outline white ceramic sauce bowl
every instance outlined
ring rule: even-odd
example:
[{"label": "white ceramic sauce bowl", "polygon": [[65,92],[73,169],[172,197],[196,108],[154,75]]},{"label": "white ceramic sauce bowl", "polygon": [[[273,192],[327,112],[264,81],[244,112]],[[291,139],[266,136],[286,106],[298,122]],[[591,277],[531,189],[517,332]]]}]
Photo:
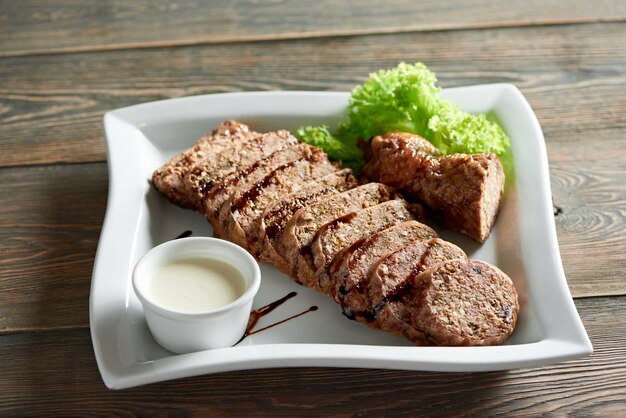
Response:
[{"label": "white ceramic sauce bowl", "polygon": [[[179,354],[231,346],[238,342],[245,332],[251,311],[253,299],[260,286],[261,276],[259,267],[255,259],[244,249],[230,242],[214,238],[204,237],[195,237],[172,240],[159,245],[146,253],[135,266],[132,279],[134,291],[142,304],[148,326],[155,340],[166,349]],[[242,295],[227,305],[197,313],[177,311],[163,306],[155,301],[149,291],[150,280],[157,270],[167,264],[179,260],[198,257],[218,260],[229,264],[239,270],[245,280],[245,289]]]}]

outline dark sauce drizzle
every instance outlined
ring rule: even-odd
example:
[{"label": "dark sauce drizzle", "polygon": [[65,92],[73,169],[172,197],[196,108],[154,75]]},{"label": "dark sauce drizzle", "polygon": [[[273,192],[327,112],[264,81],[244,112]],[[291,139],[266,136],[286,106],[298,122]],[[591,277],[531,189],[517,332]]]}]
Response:
[{"label": "dark sauce drizzle", "polygon": [[192,231],[190,230],[186,230],[175,238],[176,239],[186,238],[192,235]]},{"label": "dark sauce drizzle", "polygon": [[373,322],[376,318],[378,314],[387,304],[398,302],[408,294],[414,290],[414,284],[412,278],[418,275],[425,270],[425,264],[426,257],[429,253],[428,249],[421,255],[419,263],[412,269],[410,274],[399,283],[376,305],[370,310],[358,311],[354,311],[344,303],[347,294],[351,291],[362,293],[366,290],[366,284],[363,280],[348,288],[344,285],[340,287],[339,292],[340,305],[343,313],[347,318],[353,320],[358,317],[362,317],[368,322]]},{"label": "dark sauce drizzle", "polygon": [[252,311],[250,317],[246,330],[241,338],[235,345],[239,344],[244,339],[249,336],[274,327],[281,324],[310,312],[318,310],[318,306],[312,306],[304,311],[257,330],[253,330],[253,329],[261,318],[270,313],[288,300],[296,296],[297,292],[294,291],[275,301],[258,309]]},{"label": "dark sauce drizzle", "polygon": [[240,211],[250,205],[252,201],[256,200],[261,193],[263,189],[276,182],[276,178],[279,173],[297,164],[300,160],[296,160],[279,166],[267,175],[259,182],[245,192],[231,207],[231,212]]},{"label": "dark sauce drizzle", "polygon": [[272,211],[267,218],[271,220],[270,225],[266,227],[266,235],[272,240],[276,240],[283,230],[290,217],[299,209],[311,202],[316,202],[321,197],[336,189],[332,187],[326,188],[305,196],[297,197],[293,200],[284,203],[280,206]]}]

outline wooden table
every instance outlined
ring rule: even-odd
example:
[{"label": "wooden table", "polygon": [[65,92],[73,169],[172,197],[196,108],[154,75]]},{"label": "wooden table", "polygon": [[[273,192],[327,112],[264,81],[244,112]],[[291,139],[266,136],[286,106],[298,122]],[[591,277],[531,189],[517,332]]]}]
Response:
[{"label": "wooden table", "polygon": [[[626,146],[626,3],[620,0],[598,2],[545,0],[505,1],[341,1],[214,1],[210,2],[84,1],[1,1],[0,15],[0,415],[70,415],[90,412],[126,415],[150,413],[247,416],[310,415],[533,415],[546,413],[609,416],[626,414]],[[423,61],[436,72],[443,87],[499,82],[514,83],[522,90],[537,114],[546,137],[559,244],[570,289],[596,352],[589,357],[545,367],[498,373],[454,374],[377,370],[290,368],[224,373],[150,385],[123,391],[108,391],[100,378],[90,340],[88,304],[92,268],[107,199],[107,169],[101,116],[108,110],[147,101],[208,93],[255,90],[349,90],[376,69],[393,67],[400,62]]]}]

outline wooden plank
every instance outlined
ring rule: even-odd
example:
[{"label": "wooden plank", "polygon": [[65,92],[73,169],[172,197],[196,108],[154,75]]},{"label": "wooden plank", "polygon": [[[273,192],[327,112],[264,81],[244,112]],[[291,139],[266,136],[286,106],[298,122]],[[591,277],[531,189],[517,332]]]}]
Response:
[{"label": "wooden plank", "polygon": [[626,242],[624,235],[626,212],[626,157],[609,155],[624,148],[624,129],[611,129],[609,130],[556,133],[550,134],[549,150],[551,183],[556,214],[557,233],[565,272],[572,291],[577,295],[625,294],[626,288],[617,282],[626,280]]},{"label": "wooden plank", "polygon": [[553,414],[560,416],[620,416],[626,409],[624,395],[626,388],[626,297],[578,300],[577,306],[595,348],[595,353],[588,357],[544,367],[502,372],[478,373],[436,373],[378,370],[310,368],[271,369],[223,373],[154,384],[122,391],[108,391],[101,381],[92,352],[89,332],[85,329],[0,336],[0,356],[3,360],[3,377],[0,381],[0,414],[5,415],[78,415],[100,413],[123,415],[204,415],[208,413],[213,416],[332,416],[376,415],[395,416],[406,414],[413,416],[508,416]]},{"label": "wooden plank", "polygon": [[408,0],[373,1],[328,0],[308,2],[295,0],[273,1],[246,1],[208,0],[189,2],[164,2],[108,0],[70,1],[59,2],[30,0],[17,2],[1,0],[0,8],[0,56],[9,56],[118,48],[184,45],[204,43],[226,43],[252,40],[279,39],[468,28],[479,28],[583,22],[618,21],[626,18],[626,4],[619,0],[608,0],[600,2],[545,0],[531,0],[523,2],[505,2],[494,0],[465,1],[455,0],[443,3],[433,0],[416,2]]},{"label": "wooden plank", "polygon": [[[549,142],[553,132],[574,136],[583,131],[594,133],[601,129],[625,127],[626,121],[626,97],[621,93],[626,82],[626,42],[626,24],[603,24],[503,29],[492,31],[481,30],[326,39],[190,47],[10,58],[0,60],[0,166],[65,162],[102,161],[105,157],[101,122],[104,111],[133,104],[166,98],[209,93],[248,90],[349,90],[376,69],[394,67],[400,61],[423,61],[439,75],[443,87],[495,82],[511,82],[520,87],[536,111]],[[619,158],[616,150],[597,147],[614,158]]]},{"label": "wooden plank", "polygon": [[92,266],[103,219],[107,196],[107,173],[105,163],[65,166],[47,166],[24,169],[0,169],[0,296],[0,332],[12,332],[19,330],[73,327],[84,327],[88,325],[88,305]]}]

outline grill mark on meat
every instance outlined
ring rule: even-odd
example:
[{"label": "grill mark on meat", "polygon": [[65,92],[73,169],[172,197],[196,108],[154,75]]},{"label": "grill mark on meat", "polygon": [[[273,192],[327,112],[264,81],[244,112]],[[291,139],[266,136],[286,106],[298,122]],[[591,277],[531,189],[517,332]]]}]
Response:
[{"label": "grill mark on meat", "polygon": [[[280,239],[289,221],[298,210],[306,206],[312,205],[331,195],[340,193],[352,188],[358,184],[350,169],[341,169],[308,184],[297,191],[283,196],[266,208],[258,223],[258,235],[261,239],[262,251],[260,261],[272,263],[280,271],[291,276],[292,261],[285,259],[278,250],[280,245]],[[268,237],[268,228],[271,235]]]},{"label": "grill mark on meat", "polygon": [[[416,242],[412,245],[391,252],[369,268],[367,275],[368,279],[349,289],[343,288],[340,302],[341,306],[348,306],[353,319],[366,323],[377,328],[394,331],[392,329],[400,326],[403,330],[402,335],[417,340],[422,344],[433,344],[432,340],[416,326],[399,318],[394,318],[394,313],[405,305],[405,298],[415,294],[416,288],[413,279],[425,270],[451,258],[456,258],[465,254],[458,247],[436,238],[421,242]],[[388,284],[380,283],[373,279],[382,266],[389,266],[390,270],[397,273],[406,270],[399,279],[393,277],[385,278]],[[360,299],[364,309],[355,309]],[[411,263],[416,251],[419,258]],[[386,286],[390,288],[386,291],[378,286]],[[416,310],[418,304],[413,301],[413,306]]]},{"label": "grill mark on meat", "polygon": [[259,159],[277,150],[296,144],[297,140],[286,131],[280,131],[263,134],[249,130],[247,126],[234,121],[225,121],[216,127],[213,132],[203,137],[192,147],[176,155],[160,168],[154,171],[152,178],[153,184],[174,203],[186,208],[204,211],[204,193],[235,171],[252,164]]},{"label": "grill mark on meat", "polygon": [[338,253],[329,269],[329,275],[336,288],[341,287],[341,291],[337,290],[338,298],[337,302],[344,306],[348,304],[353,312],[369,312],[375,304],[371,302],[367,292],[368,286],[368,274],[370,270],[376,263],[387,255],[401,249],[414,242],[428,240],[437,236],[436,232],[429,227],[416,221],[411,220],[394,225],[359,241]]},{"label": "grill mark on meat", "polygon": [[424,253],[415,267],[411,271],[410,275],[403,281],[398,284],[394,289],[383,298],[381,305],[391,302],[398,302],[408,294],[413,288],[413,282],[411,278],[416,276],[425,270],[425,264],[424,260],[426,253]]},{"label": "grill mark on meat", "polygon": [[228,188],[236,185],[241,179],[245,178],[258,169],[269,163],[278,156],[287,151],[287,146],[281,148],[262,158],[256,161],[251,165],[236,171],[222,181],[213,188],[210,191],[205,198],[208,199],[212,199],[216,197],[218,193],[222,192]]},{"label": "grill mark on meat", "polygon": [[289,213],[293,214],[296,210],[305,206],[311,202],[315,201],[320,197],[328,194],[331,192],[338,192],[336,188],[332,187],[327,187],[309,195],[298,197],[290,202],[289,206],[280,208],[269,214],[267,216],[273,219],[280,217],[283,222],[272,224],[266,227],[266,235],[272,240],[277,239],[282,232],[285,224],[288,220],[280,216],[281,212],[285,214]]},{"label": "grill mark on meat", "polygon": [[[308,155],[323,152],[303,143],[285,148],[272,154],[258,163],[231,175],[229,179],[236,179],[228,188],[217,187],[221,189],[212,199],[207,199],[205,206],[205,214],[210,221],[213,222],[215,234],[220,237],[230,239],[230,236],[224,235],[229,233],[228,222],[228,218],[231,213],[230,209],[232,205],[244,192],[252,187],[258,182],[263,180],[267,174],[273,171],[278,167],[289,162],[299,160]],[[236,227],[234,233],[241,235],[239,230]],[[330,165],[330,161],[326,164]],[[241,245],[246,245],[238,242]]]},{"label": "grill mark on meat", "polygon": [[[213,170],[209,171],[204,167],[195,166],[191,172],[194,175],[198,177],[197,183],[198,193],[201,199],[206,197],[210,190],[228,175],[230,173],[220,176],[216,176]],[[257,149],[263,149],[266,140],[269,140],[267,135],[256,134],[258,135],[253,137],[248,141],[248,148]],[[230,172],[234,172],[241,168],[235,161],[227,161],[230,165],[231,169]],[[285,141],[285,143],[277,147],[274,152],[279,151],[290,145],[295,143],[290,141]],[[266,156],[260,155],[260,159]],[[234,150],[235,154],[238,151]]]},{"label": "grill mark on meat", "polygon": [[287,223],[282,234],[277,243],[276,251],[290,265],[286,267],[292,277],[297,277],[296,281],[310,286],[317,289],[317,279],[309,257],[310,253],[309,247],[319,228],[324,224],[345,214],[390,200],[397,197],[393,189],[378,183],[369,183],[344,192],[339,194],[328,196],[316,203],[298,210]]},{"label": "grill mark on meat", "polygon": [[241,197],[233,196],[229,213],[222,211],[220,218],[228,237],[238,244],[248,248],[251,253],[263,261],[270,259],[274,251],[263,244],[262,216],[266,208],[268,207],[282,195],[291,193],[304,187],[308,182],[323,178],[330,174],[337,173],[337,167],[328,161],[326,154],[316,149],[311,149],[310,152],[305,153],[304,158],[285,164],[277,168],[247,190],[241,192]]},{"label": "grill mark on meat", "polygon": [[[387,302],[396,302],[400,300],[406,292],[407,282],[420,274],[428,268],[440,262],[465,256],[464,252],[459,248],[454,245],[437,238],[433,238],[425,242],[416,242],[413,244],[402,248],[389,254],[380,260],[377,264],[373,266],[368,275],[373,275],[378,274],[381,269],[388,265],[394,266],[402,262],[402,269],[397,268],[394,272],[401,275],[395,288],[384,294],[381,300],[387,300]],[[414,258],[416,252],[420,255],[416,263]]]},{"label": "grill mark on meat", "polygon": [[312,152],[305,155],[301,159],[289,162],[278,167],[264,177],[263,180],[257,183],[250,189],[243,194],[233,205],[231,212],[244,209],[246,207],[259,196],[260,192],[266,187],[276,182],[277,175],[281,172],[302,162],[308,162],[312,164],[319,163],[323,163],[326,159],[326,154],[319,152]]},{"label": "grill mark on meat", "polygon": [[274,156],[283,150],[281,149],[257,161],[251,165],[243,169],[238,171],[232,175],[228,177],[223,181],[210,190],[204,198],[213,199],[219,193],[223,191],[228,187],[230,187],[238,183],[241,179],[245,177],[261,166],[269,161]]},{"label": "grill mark on meat", "polygon": [[[370,239],[364,238],[356,242],[349,247],[347,251],[349,253],[355,253],[367,243],[373,244],[378,241],[380,236],[378,234],[374,234]],[[358,261],[358,257],[350,257],[348,268],[353,269],[356,265]],[[335,264],[333,269],[331,270],[331,274],[334,274],[338,268],[338,264]]]},{"label": "grill mark on meat", "polygon": [[[352,227],[350,231],[345,231],[346,234],[360,230],[359,235],[365,235],[365,237],[361,236],[359,240],[365,238],[371,234],[396,222],[400,222],[411,218],[410,214],[406,209],[404,202],[397,205],[405,211],[401,210],[396,207],[396,201],[389,201],[367,208],[361,209],[361,211],[349,213],[328,223],[318,230],[312,242],[323,240],[330,237],[331,242],[325,247],[332,246],[326,249],[322,242],[320,255],[333,256],[332,250],[337,246],[336,240],[343,237],[335,237],[334,234],[341,228],[347,228],[350,223],[361,214],[365,214],[383,207],[388,208],[389,212],[382,212],[382,218],[380,223],[376,224],[372,227],[368,224],[362,225],[357,224]],[[326,261],[315,267],[324,269],[333,260],[326,259]],[[363,222],[372,221],[371,219],[364,218]],[[332,251],[327,254],[325,250]],[[399,211],[395,214],[393,211]]]},{"label": "grill mark on meat", "polygon": [[390,227],[413,219],[405,201],[397,200],[392,200],[354,212],[354,216],[345,216],[325,225],[319,229],[313,241],[312,254],[319,286],[322,290],[335,298],[342,281],[330,276],[329,272],[336,257],[345,254],[345,249],[360,239],[368,237]]},{"label": "grill mark on meat", "polygon": [[[352,316],[350,319],[357,319],[359,316],[365,318],[367,322],[371,322],[375,320],[378,313],[383,308],[389,303],[394,302],[398,302],[408,294],[413,291],[414,287],[411,277],[407,277],[405,280],[396,285],[390,293],[383,297],[382,301],[377,304],[370,310],[366,310],[354,311],[350,309]],[[349,292],[354,292],[363,293],[366,287],[365,282],[359,282],[348,290],[346,285],[341,286],[339,302],[342,308],[347,307],[345,300]],[[412,270],[412,273],[424,270],[424,264],[421,259],[417,267]]]},{"label": "grill mark on meat", "polygon": [[239,211],[250,205],[253,200],[257,197],[262,189],[266,187],[273,182],[275,182],[276,176],[276,172],[284,171],[285,170],[296,165],[297,161],[291,161],[278,167],[273,171],[265,176],[262,181],[257,183],[250,189],[245,192],[230,208],[231,212]]},{"label": "grill mark on meat", "polygon": [[317,202],[323,198],[332,194],[337,194],[357,186],[356,180],[352,175],[351,169],[342,169],[323,177],[295,192],[285,196],[268,208],[262,216],[263,223],[260,235],[264,235],[269,241],[268,245],[274,247],[284,228],[289,220],[299,209]]},{"label": "grill mark on meat", "polygon": [[357,216],[357,212],[351,212],[336,219],[326,224],[328,229],[331,230],[337,229],[338,226],[343,223],[348,223]]}]

